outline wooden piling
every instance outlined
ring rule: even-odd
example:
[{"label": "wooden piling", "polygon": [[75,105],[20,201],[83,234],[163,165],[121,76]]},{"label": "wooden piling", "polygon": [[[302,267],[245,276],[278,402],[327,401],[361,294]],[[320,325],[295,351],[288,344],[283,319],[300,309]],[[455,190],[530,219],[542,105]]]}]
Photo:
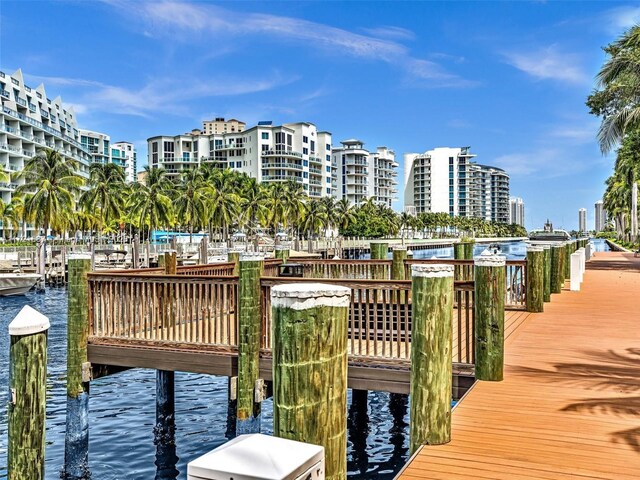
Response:
[{"label": "wooden piling", "polygon": [[178,459],[176,454],[175,431],[175,375],[174,371],[156,370],[156,422],[153,430],[154,436],[154,443],[156,447],[156,471],[155,480],[175,480],[180,473],[176,468],[176,463]]},{"label": "wooden piling", "polygon": [[[454,259],[459,260],[469,260],[473,259],[473,251],[475,243],[473,242],[461,242],[453,244],[454,252]],[[454,269],[454,278],[458,281],[473,281],[473,266],[456,265]]]},{"label": "wooden piling", "polygon": [[201,240],[200,244],[199,253],[199,264],[204,265],[204,264],[208,264],[208,237],[206,234]]},{"label": "wooden piling", "polygon": [[47,334],[50,324],[49,319],[29,306],[25,306],[9,325],[10,344],[9,351],[9,375],[8,432],[7,465],[8,480],[44,480],[46,397],[47,348]]},{"label": "wooden piling", "polygon": [[422,444],[435,445],[448,443],[451,439],[452,364],[451,360],[454,282],[454,268],[449,264],[412,265],[412,325],[411,330],[412,346],[411,350],[410,417],[410,453],[413,454]]},{"label": "wooden piling", "polygon": [[229,263],[233,263],[235,264],[233,270],[232,275],[237,277],[240,273],[240,252],[238,251],[228,251],[227,256],[228,261]]},{"label": "wooden piling", "polygon": [[528,312],[543,312],[544,308],[544,278],[545,274],[544,255],[544,248],[536,246],[528,246],[527,251],[526,280],[526,307]]},{"label": "wooden piling", "polygon": [[544,289],[543,296],[544,302],[551,302],[551,249],[550,245],[543,245],[544,276]]},{"label": "wooden piling", "polygon": [[274,435],[281,437],[324,446],[325,452],[326,480],[343,480],[346,476],[347,356],[347,327],[351,290],[341,286],[313,283],[280,285],[272,288],[271,295],[273,329]]},{"label": "wooden piling", "polygon": [[[406,247],[394,246],[392,250],[392,255],[391,280],[405,280],[405,261],[407,258],[407,251]],[[397,302],[404,303],[406,297],[405,292],[393,292],[392,297],[392,301]]]},{"label": "wooden piling", "polygon": [[289,253],[289,248],[281,245],[279,245],[275,247],[274,254],[275,258],[281,259],[282,263],[286,263],[288,260],[290,252]]},{"label": "wooden piling", "polygon": [[474,309],[476,327],[475,332],[475,352],[476,356],[475,375],[477,380],[501,381],[503,377],[504,361],[504,322],[505,310],[504,306],[506,289],[505,280],[505,256],[482,254],[474,260],[474,282],[475,286]]},{"label": "wooden piling", "polygon": [[562,246],[558,244],[551,245],[550,254],[551,259],[550,272],[550,287],[551,293],[561,293],[562,287],[564,282],[562,268],[562,261],[563,255]]},{"label": "wooden piling", "polygon": [[575,242],[571,241],[565,243],[564,260],[564,278],[569,279],[571,275],[571,254],[574,253]]},{"label": "wooden piling", "polygon": [[259,377],[259,352],[261,344],[261,327],[262,319],[260,278],[263,272],[264,258],[260,256],[248,256],[240,258],[238,297],[238,367],[237,402],[237,434],[254,433],[259,433],[261,406],[254,398],[254,389],[256,381]]},{"label": "wooden piling", "polygon": [[[371,260],[387,260],[389,246],[388,242],[381,242],[377,241],[375,242],[370,242],[370,250],[371,254],[370,256]],[[373,279],[385,279],[384,271],[382,267],[375,267],[372,269],[373,275]]]},{"label": "wooden piling", "polygon": [[132,243],[132,269],[140,269],[140,244],[139,235],[135,233]]},{"label": "wooden piling", "polygon": [[67,400],[64,465],[63,470],[63,478],[71,480],[82,480],[90,478],[88,455],[89,445],[89,432],[88,415],[90,387],[88,374],[83,372],[88,365],[87,344],[89,325],[88,286],[87,275],[91,270],[91,259],[89,255],[76,254],[69,257],[68,268],[68,308],[67,331]]}]

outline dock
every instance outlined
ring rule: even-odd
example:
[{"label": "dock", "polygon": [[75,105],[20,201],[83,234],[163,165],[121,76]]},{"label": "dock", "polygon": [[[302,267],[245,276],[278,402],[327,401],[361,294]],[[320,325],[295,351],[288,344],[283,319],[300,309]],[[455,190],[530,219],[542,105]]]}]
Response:
[{"label": "dock", "polygon": [[600,252],[588,263],[581,291],[577,292],[564,288],[561,295],[553,295],[544,312],[528,314],[506,340],[505,375],[503,382],[476,382],[454,410],[452,416],[452,441],[446,445],[421,447],[396,478],[400,480],[427,479],[637,479],[640,471],[640,296],[640,260],[630,253]]}]

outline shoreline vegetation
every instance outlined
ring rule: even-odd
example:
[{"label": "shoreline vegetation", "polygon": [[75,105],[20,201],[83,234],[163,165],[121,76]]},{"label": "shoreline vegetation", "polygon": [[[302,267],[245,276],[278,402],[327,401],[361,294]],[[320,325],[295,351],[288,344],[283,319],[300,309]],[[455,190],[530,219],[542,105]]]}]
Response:
[{"label": "shoreline vegetation", "polygon": [[302,184],[291,181],[263,185],[244,174],[210,164],[187,170],[174,180],[169,177],[164,169],[143,168],[146,173],[144,183],[126,183],[124,169],[116,164],[93,163],[89,168],[89,179],[85,180],[74,171],[75,163],[54,150],[44,149],[26,161],[23,170],[13,175],[14,179],[24,178],[24,184],[18,187],[10,203],[1,203],[2,238],[6,241],[11,237],[26,238],[26,225],[31,224],[42,231],[59,236],[62,243],[70,240],[75,232],[84,232],[114,239],[126,232],[130,237],[137,232],[142,239],[149,239],[152,231],[172,228],[190,235],[200,232],[208,233],[211,239],[228,240],[232,232],[244,232],[249,239],[260,234],[276,235],[283,232],[293,238],[319,238],[329,230],[343,237],[379,238],[396,236],[411,237],[418,233],[427,238],[450,238],[484,236],[499,237],[523,237],[528,235],[524,227],[490,222],[480,218],[453,217],[445,213],[423,213],[413,216],[405,212],[399,213],[370,199],[356,206],[351,206],[346,199],[338,200],[332,197],[311,198],[306,195]]}]

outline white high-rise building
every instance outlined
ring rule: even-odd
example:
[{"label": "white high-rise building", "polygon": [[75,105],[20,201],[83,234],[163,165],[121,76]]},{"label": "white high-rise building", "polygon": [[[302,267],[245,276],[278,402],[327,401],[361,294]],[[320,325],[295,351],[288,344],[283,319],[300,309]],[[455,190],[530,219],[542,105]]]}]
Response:
[{"label": "white high-rise building", "polygon": [[523,227],[525,226],[525,205],[523,199],[518,197],[514,197],[509,200],[509,208],[510,212],[509,223],[519,225]]},{"label": "white high-rise building", "polygon": [[595,231],[598,232],[603,231],[606,227],[607,220],[607,216],[606,212],[603,207],[603,203],[602,200],[598,200],[595,204]]},{"label": "white high-rise building", "polygon": [[246,125],[245,123],[235,119],[231,119],[227,120],[223,117],[218,117],[213,120],[209,121],[203,121],[203,134],[234,133],[241,132],[245,130]]},{"label": "white high-rise building", "polygon": [[335,198],[345,198],[352,204],[359,204],[372,197],[376,203],[391,207],[393,201],[397,192],[397,169],[398,165],[395,160],[395,152],[387,147],[378,147],[373,153],[364,148],[364,143],[356,138],[340,142],[342,146],[333,148],[332,155],[332,162],[337,171],[337,187],[334,193]]},{"label": "white high-rise building", "polygon": [[[64,157],[75,161],[77,173],[85,178],[88,178],[88,168],[92,160],[91,154],[81,145],[76,117],[73,108],[64,106],[59,96],[52,100],[48,97],[43,84],[33,88],[25,84],[22,71],[18,70],[11,75],[0,71],[0,98],[2,106],[0,113],[0,165],[8,174],[22,170],[26,160],[36,155],[40,149],[49,148],[56,150]],[[25,180],[13,179],[8,182],[0,182],[0,198],[6,203],[10,203],[13,192]],[[29,225],[26,233],[30,237],[38,233]]]},{"label": "white high-rise building", "polygon": [[585,233],[587,232],[586,219],[586,209],[584,208],[580,208],[578,214],[579,226],[578,231],[579,229],[579,233]]},{"label": "white high-rise building", "polygon": [[80,129],[80,135],[81,143],[93,156],[92,162],[101,164],[114,163],[124,168],[126,181],[131,182],[135,181],[136,175],[137,163],[136,152],[133,144],[128,142],[119,142],[112,144],[108,134],[88,130]]},{"label": "white high-rise building", "polygon": [[127,182],[130,183],[136,181],[137,167],[137,153],[133,144],[129,142],[117,142],[112,144],[111,149],[111,161],[119,165],[124,168]]},{"label": "white high-rise building", "polygon": [[165,168],[170,176],[177,176],[185,170],[206,163],[212,163],[222,168],[228,168],[245,173],[261,182],[267,183],[291,181],[301,184],[304,190],[309,196],[318,198],[331,195],[334,187],[331,158],[331,133],[324,131],[318,131],[314,124],[306,122],[293,123],[276,126],[269,122],[259,122],[258,126],[236,133],[203,134],[199,129],[186,134],[174,136],[156,136],[148,139],[148,163],[150,168]]},{"label": "white high-rise building", "polygon": [[405,170],[405,210],[411,213],[434,212],[444,212],[454,216],[475,217],[507,224],[509,217],[509,176],[503,169],[477,164],[471,161],[476,155],[469,152],[469,147],[460,148],[440,147],[421,154],[411,153],[404,154]]}]

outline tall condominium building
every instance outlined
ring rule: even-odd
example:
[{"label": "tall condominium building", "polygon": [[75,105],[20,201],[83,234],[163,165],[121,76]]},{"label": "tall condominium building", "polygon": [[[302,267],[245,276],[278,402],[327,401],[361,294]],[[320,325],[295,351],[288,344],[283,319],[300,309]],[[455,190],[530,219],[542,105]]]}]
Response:
[{"label": "tall condominium building", "polygon": [[212,134],[235,133],[241,132],[245,130],[246,125],[245,123],[235,119],[231,119],[227,120],[223,117],[218,117],[213,120],[209,121],[203,121],[203,134]]},{"label": "tall condominium building", "polygon": [[519,225],[523,227],[525,226],[525,205],[523,199],[518,197],[514,197],[509,200],[509,223]]},{"label": "tall condominium building", "polygon": [[586,210],[585,208],[581,208],[578,212],[578,232],[583,233],[587,232],[586,217]]},{"label": "tall condominium building", "polygon": [[444,212],[454,216],[474,217],[504,223],[509,222],[509,176],[504,170],[494,167],[478,164],[472,161],[476,154],[470,154],[469,147],[459,148],[439,147],[421,154],[411,153],[404,154],[405,168],[405,210],[411,213],[434,212]]},{"label": "tall condominium building", "polygon": [[345,198],[352,204],[358,204],[372,197],[376,203],[391,207],[393,201],[397,192],[396,170],[398,166],[395,160],[395,152],[387,147],[378,147],[376,151],[370,152],[364,148],[364,143],[356,138],[340,142],[342,146],[333,148],[332,157],[332,163],[337,172],[337,187],[334,192],[334,196],[338,198]]},{"label": "tall condominium building", "polygon": [[269,122],[261,122],[256,126],[242,132],[232,133],[204,134],[199,130],[176,136],[156,136],[148,139],[148,163],[151,168],[164,167],[170,176],[177,176],[185,170],[206,163],[212,163],[222,168],[228,168],[245,173],[261,182],[267,183],[293,181],[301,184],[305,192],[312,197],[323,197],[332,195],[333,183],[331,156],[331,133],[324,131],[318,131],[314,124],[306,122],[293,123],[277,126]]},{"label": "tall condominium building", "polygon": [[595,204],[595,231],[598,232],[602,231],[606,228],[607,220],[607,214],[603,207],[603,203],[602,200],[598,200]]},{"label": "tall condominium building", "polygon": [[80,134],[81,144],[92,154],[92,163],[99,163],[103,164],[112,163],[119,165],[124,169],[127,183],[135,181],[136,175],[137,163],[136,152],[133,144],[128,142],[119,142],[111,144],[110,136],[104,133],[80,129]]},{"label": "tall condominium building", "polygon": [[130,183],[136,181],[137,167],[137,153],[135,147],[132,143],[120,141],[112,144],[111,149],[111,161],[119,165],[124,168],[127,182]]},{"label": "tall condominium building", "polygon": [[[0,166],[8,173],[22,170],[26,160],[36,155],[41,148],[53,148],[64,157],[75,161],[78,174],[86,178],[88,177],[88,168],[93,156],[80,142],[80,136],[73,107],[66,108],[59,96],[52,100],[47,95],[43,84],[33,88],[25,84],[21,69],[10,75],[0,70],[0,96],[2,107],[0,114]],[[0,198],[6,203],[10,202],[12,194],[23,179],[0,183]],[[33,229],[27,228],[27,235],[33,235]]]}]

